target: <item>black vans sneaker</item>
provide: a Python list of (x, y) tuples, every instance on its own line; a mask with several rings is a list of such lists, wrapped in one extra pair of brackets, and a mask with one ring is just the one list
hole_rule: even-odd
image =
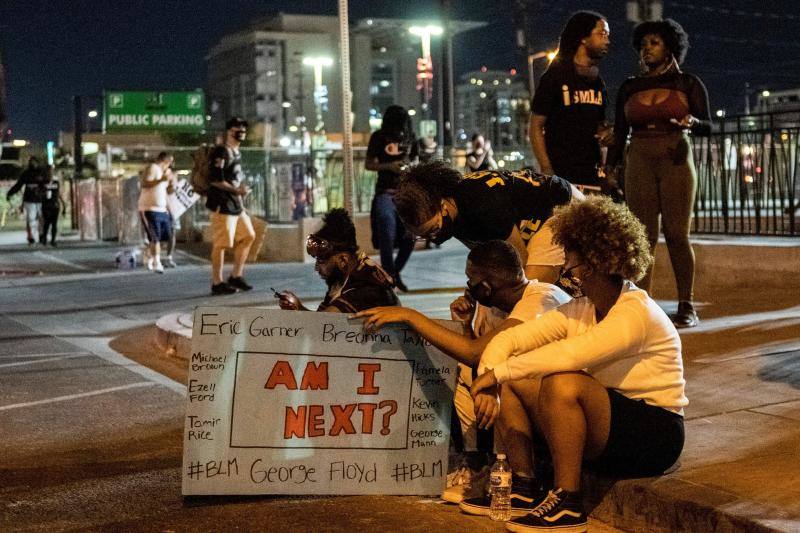
[(232, 286), (225, 282), (222, 282), (218, 284), (213, 284), (211, 288), (211, 295), (226, 295), (233, 294), (238, 292), (236, 288)]
[[(523, 484), (519, 482), (519, 478), (515, 476), (512, 479), (511, 506), (511, 513), (512, 517), (520, 517), (525, 515), (530, 512), (540, 504), (547, 496), (547, 492), (527, 488), (523, 488)], [(464, 499), (459, 504), (461, 511), (467, 514), (475, 515), (488, 516), (490, 512), (491, 496), (487, 494), (481, 497)], [(535, 482), (531, 480), (527, 482), (530, 487)]]
[(587, 516), (583, 509), (579, 492), (569, 492), (562, 489), (556, 489), (549, 492), (546, 498), (535, 508), (526, 515), (512, 520), (506, 523), (506, 530), (516, 532), (542, 532), (555, 531), (559, 533), (582, 533), (587, 531)]
[(249, 291), (253, 289), (253, 286), (247, 283), (242, 277), (238, 277), (230, 276), (227, 282), (228, 285), (242, 291)]

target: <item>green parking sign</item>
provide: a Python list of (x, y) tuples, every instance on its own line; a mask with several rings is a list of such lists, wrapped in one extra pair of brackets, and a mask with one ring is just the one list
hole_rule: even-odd
[(204, 93), (200, 90), (189, 92), (110, 91), (104, 94), (104, 124), (106, 132), (151, 132), (166, 131), (200, 133), (205, 129), (205, 102)]

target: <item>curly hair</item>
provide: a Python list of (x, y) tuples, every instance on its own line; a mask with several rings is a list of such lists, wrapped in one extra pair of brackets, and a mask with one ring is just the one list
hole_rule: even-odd
[(431, 218), (438, 212), (442, 200), (453, 196), (457, 185), (462, 177), (461, 173), (441, 161), (436, 160), (411, 166), (401, 176), (394, 198), (398, 214), (405, 224), (419, 226)]
[(566, 251), (577, 253), (590, 268), (595, 271), (636, 281), (642, 278), (653, 260), (645, 228), (639, 220), (626, 206), (614, 203), (610, 198), (603, 196), (592, 196), (581, 202), (573, 203), (557, 208), (552, 218), (553, 234), (553, 242), (564, 247)]
[(676, 59), (679, 65), (684, 62), (689, 46), (689, 40), (688, 35), (683, 28), (677, 21), (668, 18), (663, 20), (655, 21), (646, 21), (639, 24), (635, 27), (632, 41), (633, 47), (638, 53), (641, 47), (641, 44), (645, 36), (653, 34), (658, 35), (664, 42), (666, 47)]
[(342, 208), (334, 208), (327, 213), (323, 219), (323, 226), (314, 234), (319, 237), (330, 241), (336, 251), (355, 253), (358, 249), (355, 226), (348, 212)]

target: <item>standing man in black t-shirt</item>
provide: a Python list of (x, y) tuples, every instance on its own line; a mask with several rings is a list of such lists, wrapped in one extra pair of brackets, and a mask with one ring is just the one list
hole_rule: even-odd
[(497, 239), (505, 240), (515, 248), (521, 256), (527, 278), (554, 284), (565, 259), (563, 249), (552, 242), (552, 231), (548, 222), (555, 207), (569, 203), (575, 194), (577, 200), (583, 199), (581, 193), (573, 189), (567, 181), (557, 176), (549, 176), (535, 173), (529, 170), (513, 171), (484, 171), (463, 175), (441, 162), (436, 161), (411, 167), (404, 175), (395, 198), (398, 212), (413, 234), (440, 244), (454, 237), (471, 249), (479, 243)]
[[(413, 250), (414, 240), (397, 215), (394, 202), (394, 197), (400, 175), (404, 168), (418, 156), (418, 146), (411, 125), (411, 121), (407, 111), (402, 106), (392, 105), (385, 110), (381, 128), (373, 133), (369, 140), (365, 166), (367, 170), (378, 171), (378, 176), (371, 211), (372, 244), (380, 251), (381, 265), (393, 278), (398, 289), (404, 292), (408, 290), (400, 276), (400, 272), (408, 260)], [(398, 248), (397, 257), (394, 256), (394, 247)]]
[[(229, 120), (226, 124), (226, 134), (224, 144), (216, 147), (210, 157), (212, 167), (210, 173), (206, 207), (211, 210), (210, 217), (213, 244), (211, 253), (212, 271), (211, 295), (221, 295), (234, 293), (240, 290), (248, 291), (253, 288), (243, 278), (244, 265), (249, 254), (250, 248), (255, 239), (255, 234), (252, 224), (243, 204), (243, 198), (250, 192), (250, 188), (243, 183), (244, 179), (241, 162), (240, 144), (246, 137), (248, 123), (243, 119), (237, 117)], [(225, 251), (233, 248), (234, 264), (227, 282), (223, 279), (223, 271)]]
[(542, 173), (561, 176), (579, 187), (606, 188), (598, 176), (598, 170), (601, 166), (600, 143), (611, 144), (612, 136), (604, 124), (607, 97), (605, 85), (599, 74), (598, 63), (608, 52), (610, 31), (607, 20), (597, 12), (582, 11), (574, 14), (567, 23), (561, 35), (558, 55), (540, 80), (532, 102), (532, 111), (529, 126), (529, 139)]

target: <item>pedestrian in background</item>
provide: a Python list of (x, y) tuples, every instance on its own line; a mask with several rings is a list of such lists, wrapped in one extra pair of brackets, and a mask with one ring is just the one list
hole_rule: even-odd
[(51, 233), (50, 242), (51, 246), (55, 247), (58, 229), (58, 222), (59, 214), (64, 214), (66, 210), (66, 205), (61, 196), (59, 180), (53, 176), (53, 167), (48, 165), (46, 176), (46, 181), (43, 186), (42, 203), (43, 226), (40, 235), (40, 243), (46, 246), (48, 233)]
[(140, 177), (141, 192), (139, 198), (138, 208), (143, 226), (148, 239), (148, 257), (146, 265), (148, 269), (157, 273), (164, 274), (164, 267), (161, 260), (161, 242), (171, 242), (173, 235), (172, 218), (169, 212), (167, 199), (169, 186), (174, 183), (174, 178), (169, 169), (173, 162), (173, 156), (166, 152), (160, 152), (155, 160), (147, 165), (142, 171)]
[[(697, 178), (689, 134), (708, 135), (711, 129), (708, 96), (705, 86), (697, 76), (683, 72), (680, 67), (684, 60), (689, 46), (688, 36), (678, 22), (668, 19), (641, 23), (634, 29), (633, 46), (640, 56), (643, 73), (627, 80), (621, 87), (617, 98), (614, 145), (609, 154), (608, 165), (615, 166), (621, 161), (629, 132), (630, 138), (625, 159), (625, 195), (631, 210), (646, 226), (651, 248), (654, 252), (662, 222), (666, 242), (676, 280), (679, 303), (677, 313), (671, 316), (676, 327), (693, 327), (699, 322), (693, 304), (695, 257), (689, 239), (690, 223), (697, 185)], [(650, 292), (652, 285), (652, 264), (641, 282), (641, 287)]]
[(597, 175), (602, 162), (600, 142), (609, 144), (612, 139), (611, 132), (604, 125), (607, 98), (605, 84), (599, 73), (599, 63), (607, 53), (610, 45), (610, 31), (608, 23), (603, 15), (590, 11), (581, 11), (574, 14), (567, 22), (560, 36), (558, 53), (541, 79), (534, 95), (528, 133), (534, 154), (539, 164), (541, 172), (548, 175), (555, 174), (569, 181), (582, 191), (587, 190), (599, 191), (605, 186)]
[[(244, 174), (242, 170), (240, 145), (246, 138), (248, 124), (243, 118), (235, 117), (227, 120), (224, 144), (215, 147), (210, 158), (212, 167), (210, 172), (206, 206), (211, 212), (210, 216), (212, 236), (211, 260), (212, 264), (212, 295), (222, 295), (251, 290), (253, 287), (244, 280), (243, 274), (244, 266), (255, 238), (255, 233), (249, 216), (244, 207), (244, 199), (252, 190), (244, 184)], [(226, 250), (233, 250), (233, 267), (227, 281), (222, 277)]]
[[(400, 277), (400, 273), (410, 257), (414, 247), (414, 239), (398, 216), (395, 207), (394, 198), (401, 172), (418, 157), (418, 146), (413, 131), (410, 116), (404, 107), (393, 105), (385, 109), (381, 128), (373, 133), (369, 140), (365, 166), (367, 170), (377, 171), (378, 175), (371, 210), (372, 243), (380, 252), (381, 265), (393, 278), (397, 288), (405, 293), (408, 289)], [(398, 248), (398, 254), (394, 255), (394, 248)]]
[(471, 144), (466, 159), (466, 169), (467, 173), (488, 170), (493, 170), (497, 169), (497, 164), (493, 157), (493, 151), (489, 140), (485, 140), (484, 136), (479, 133), (474, 133), (471, 138)]
[(41, 233), (42, 223), (42, 202), (45, 184), (47, 180), (47, 171), (36, 156), (30, 156), (27, 167), (21, 174), (17, 181), (8, 191), (6, 195), (7, 201), (24, 187), (22, 209), (25, 215), (28, 245), (33, 245)]

